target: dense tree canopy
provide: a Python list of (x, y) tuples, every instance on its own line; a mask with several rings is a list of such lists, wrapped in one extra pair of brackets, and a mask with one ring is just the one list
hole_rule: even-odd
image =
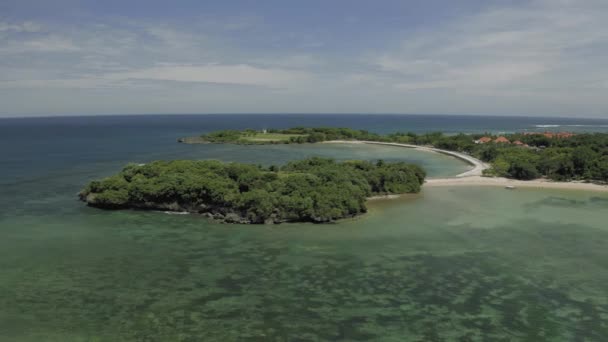
[(111, 209), (134, 208), (185, 211), (202, 213), (231, 222), (255, 223), (297, 221), (326, 222), (366, 212), (365, 201), (367, 197), (380, 194), (419, 193), (426, 173), (418, 166), (402, 163), (372, 163), (364, 161), (351, 161), (339, 163), (331, 159), (312, 158), (292, 162), (280, 168), (275, 167), (265, 168), (253, 165), (236, 163), (224, 163), (217, 161), (159, 161), (143, 165), (129, 164), (119, 173), (103, 180), (91, 182), (80, 194), (80, 198), (92, 206)]
[[(564, 138), (550, 138), (542, 134), (509, 134), (504, 136), (511, 142), (520, 141), (525, 145), (519, 145), (489, 142), (484, 144), (474, 143), (483, 135), (446, 135), (439, 133), (433, 133), (418, 135), (410, 133), (406, 134), (398, 133), (386, 136), (391, 141), (423, 145), (432, 145), (439, 148), (467, 153), (492, 164), (492, 168), (488, 171), (488, 175), (494, 175), (525, 180), (537, 178), (543, 176), (559, 181), (582, 180), (608, 182), (608, 134), (594, 133), (580, 134)], [(496, 136), (485, 134), (495, 140)]]
[(297, 143), (313, 143), (332, 140), (377, 140), (382, 139), (382, 136), (363, 130), (356, 130), (348, 128), (340, 128), (322, 127), (318, 128), (297, 127), (286, 129), (270, 129), (265, 132), (269, 137), (276, 137), (282, 135), (284, 139), (280, 138), (274, 139), (255, 139), (258, 138), (263, 138), (264, 135), (257, 131), (248, 129), (243, 131), (231, 130), (218, 131), (203, 135), (199, 137), (203, 142), (223, 143), (254, 144), (271, 144), (278, 143), (282, 144)]

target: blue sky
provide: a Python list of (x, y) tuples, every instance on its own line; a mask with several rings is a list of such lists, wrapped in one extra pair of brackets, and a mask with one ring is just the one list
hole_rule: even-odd
[(123, 114), (154, 113), (405, 113), (515, 115), (546, 115), (608, 118), (608, 0), (457, 1), (169, 1), (147, 1), (3, 0), (0, 7), (0, 116)]

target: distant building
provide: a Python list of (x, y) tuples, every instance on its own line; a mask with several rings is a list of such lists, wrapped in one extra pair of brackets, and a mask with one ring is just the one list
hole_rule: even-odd
[(529, 147), (529, 145), (524, 143), (519, 140), (517, 140), (513, 142), (514, 145), (524, 147)]
[(475, 141), (476, 144), (483, 144), (488, 143), (492, 141), (492, 138), (485, 136), (481, 138), (480, 139)]
[(493, 141), (496, 143), (505, 143), (509, 144), (511, 142), (508, 139), (502, 136), (499, 137)]
[(575, 136), (575, 134), (570, 132), (546, 132), (542, 133), (536, 132), (525, 132), (522, 134), (527, 135), (542, 135), (550, 139), (556, 138), (560, 139), (565, 138), (569, 138)]
[(575, 134), (568, 132), (559, 132), (561, 133), (557, 133), (556, 137), (559, 138), (569, 138), (575, 135)]

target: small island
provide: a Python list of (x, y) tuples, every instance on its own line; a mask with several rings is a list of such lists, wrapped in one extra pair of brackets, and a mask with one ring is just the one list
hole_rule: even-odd
[(226, 163), (211, 160), (195, 161), (191, 160), (157, 161), (146, 164), (130, 164), (117, 174), (101, 180), (90, 182), (79, 194), (80, 199), (90, 206), (105, 209), (138, 209), (196, 213), (227, 223), (265, 224), (291, 222), (304, 222), (325, 223), (366, 213), (366, 199), (374, 196), (419, 192), (426, 176), (425, 171), (418, 166), (401, 162), (391, 163), (380, 161), (373, 163), (365, 161), (336, 162), (336, 160), (316, 157), (292, 162), (281, 167), (273, 166), (267, 167), (238, 163)]

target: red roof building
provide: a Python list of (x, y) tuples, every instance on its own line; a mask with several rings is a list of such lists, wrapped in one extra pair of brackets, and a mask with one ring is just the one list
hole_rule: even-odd
[(478, 140), (477, 139), (477, 143), (482, 143), (480, 144), (491, 142), (492, 140), (492, 138), (485, 136), (483, 137)]
[(525, 132), (522, 134), (527, 135), (542, 135), (546, 137), (551, 139), (556, 138), (569, 138), (574, 136), (575, 134), (574, 133), (566, 132), (556, 132), (558, 133), (550, 132), (539, 133), (537, 132)]
[(569, 138), (573, 136), (574, 136), (574, 134), (569, 132), (559, 132), (561, 133), (557, 133), (557, 138)]
[(513, 142), (514, 145), (522, 147), (529, 147), (529, 145), (520, 141), (521, 140), (517, 140)]
[(510, 143), (510, 141), (506, 138), (502, 136), (499, 137), (495, 140), (493, 141), (496, 143)]

